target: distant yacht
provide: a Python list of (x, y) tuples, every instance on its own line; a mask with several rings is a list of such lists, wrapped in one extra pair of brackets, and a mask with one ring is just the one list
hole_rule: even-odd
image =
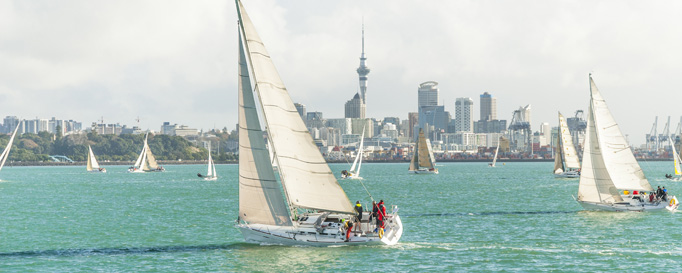
[(557, 135), (557, 145), (555, 159), (554, 174), (555, 178), (580, 178), (580, 163), (565, 117), (560, 113), (558, 113), (559, 119), (559, 131)]
[(364, 155), (364, 137), (365, 129), (363, 126), (363, 131), (361, 137), (357, 155), (352, 165), (350, 170), (347, 172), (344, 170), (342, 173), (342, 178), (345, 179), (363, 179), (360, 175), (360, 171), (362, 163), (362, 159)]
[(17, 126), (13, 132), (8, 143), (6, 147), (0, 156), (0, 170), (1, 170), (5, 163), (9, 155), (9, 153), (13, 144), (14, 139), (17, 133), (18, 129), (22, 122), (23, 121), (19, 121), (19, 124), (18, 122)]
[(210, 142), (209, 141), (208, 154), (208, 159), (207, 174), (205, 175), (198, 174), (199, 177), (202, 178), (207, 181), (213, 181), (217, 180), (217, 174), (215, 169), (215, 165), (212, 159)]
[(106, 169), (99, 166), (99, 165), (92, 150), (90, 145), (88, 145), (88, 149), (89, 149), (87, 161), (86, 170), (89, 172), (97, 172), (106, 173)]
[(422, 129), (420, 127), (419, 137), (415, 145), (414, 154), (411, 161), (409, 168), (409, 173), (422, 174), (438, 174), (438, 170), (435, 166), (435, 160), (432, 149), (431, 144), (429, 139), (425, 138), (425, 136)]
[(489, 167), (496, 167), (496, 162), (498, 155), (500, 143), (499, 142), (500, 138), (498, 138), (498, 144), (495, 151), (494, 155), (493, 162), (489, 164)]
[(148, 145), (148, 132), (144, 138), (143, 148), (134, 165), (127, 170), (132, 173), (153, 172), (162, 172), (166, 170), (157, 164), (155, 158), (150, 149)]

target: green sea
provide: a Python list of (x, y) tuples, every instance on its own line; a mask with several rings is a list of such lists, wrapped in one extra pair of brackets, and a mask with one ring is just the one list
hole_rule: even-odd
[[(663, 272), (679, 271), (682, 266), (682, 213), (671, 213), (667, 211), (636, 213), (585, 212), (572, 198), (577, 194), (578, 180), (556, 180), (551, 173), (553, 162), (499, 163), (497, 168), (489, 168), (486, 163), (439, 163), (439, 175), (416, 175), (407, 173), (408, 163), (364, 164), (362, 170), (363, 181), (374, 198), (399, 206), (405, 232), (401, 240), (396, 246), (303, 247), (247, 245), (234, 225), (238, 208), (237, 165), (217, 165), (219, 180), (209, 182), (198, 179), (195, 173), (207, 171), (205, 165), (169, 165), (164, 173), (128, 174), (125, 166), (107, 166), (107, 174), (87, 174), (84, 167), (4, 167), (0, 176), (0, 272), (246, 272), (250, 271), (283, 272), (333, 271), (337, 272), (414, 271), (482, 272), (493, 271), (518, 272), (549, 271), (584, 272), (626, 271)], [(663, 175), (672, 171), (672, 162), (640, 162), (652, 186), (666, 186), (672, 194), (682, 195), (682, 182), (667, 181)], [(350, 200), (369, 204), (371, 200), (359, 181), (340, 181)], [(345, 164), (331, 164), (336, 174), (349, 167)]]

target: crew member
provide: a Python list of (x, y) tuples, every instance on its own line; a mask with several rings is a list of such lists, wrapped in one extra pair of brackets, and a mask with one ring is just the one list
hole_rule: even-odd
[(356, 201), (355, 209), (357, 213), (355, 220), (357, 220), (354, 222), (359, 223), (356, 225), (356, 229), (359, 228), (360, 230), (360, 232), (362, 232), (360, 223), (361, 223), (362, 218), (363, 214), (363, 208), (359, 201)]

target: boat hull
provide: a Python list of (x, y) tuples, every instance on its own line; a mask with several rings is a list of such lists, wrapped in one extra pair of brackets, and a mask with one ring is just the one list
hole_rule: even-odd
[(438, 169), (430, 170), (424, 169), (421, 169), (417, 170), (409, 170), (409, 173), (420, 174), (439, 174)]
[(568, 172), (554, 173), (554, 177), (557, 178), (580, 178), (580, 173), (575, 171), (566, 171)]
[(585, 210), (598, 211), (626, 212), (627, 211), (649, 211), (660, 210), (664, 209), (669, 205), (665, 202), (653, 203), (642, 203), (638, 204), (626, 203), (598, 203), (582, 201), (578, 201)]
[(397, 243), (401, 237), (403, 232), (401, 218), (397, 215), (391, 215), (387, 219), (383, 236), (380, 238), (377, 233), (369, 231), (375, 226), (370, 226), (366, 223), (362, 224), (366, 232), (353, 232), (347, 241), (345, 239), (345, 232), (338, 226), (333, 226), (329, 228), (317, 229), (310, 225), (280, 226), (256, 224), (238, 224), (237, 227), (244, 237), (245, 242), (264, 245), (310, 246), (320, 247), (354, 245), (393, 245)]
[(93, 170), (87, 171), (90, 173), (105, 173), (107, 172), (105, 168), (104, 170)]
[(217, 180), (217, 176), (215, 177), (204, 177), (203, 180), (208, 181), (215, 181)]

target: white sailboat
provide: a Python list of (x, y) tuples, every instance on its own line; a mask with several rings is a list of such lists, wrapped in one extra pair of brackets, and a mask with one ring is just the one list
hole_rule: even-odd
[(577, 201), (587, 210), (617, 211), (634, 211), (659, 210), (668, 206), (668, 201), (655, 199), (649, 200), (651, 196), (645, 193), (654, 191), (643, 172), (608, 108), (603, 98), (590, 75), (589, 79), (590, 85), (591, 97), (588, 115), (582, 167), (579, 185)]
[(217, 173), (215, 169), (215, 165), (212, 159), (210, 142), (209, 141), (208, 154), (208, 159), (207, 174), (205, 175), (199, 175), (201, 174), (197, 175), (205, 180), (209, 181), (213, 181), (217, 180)]
[(580, 163), (565, 117), (560, 113), (558, 113), (559, 119), (559, 131), (557, 135), (557, 147), (555, 157), (555, 164), (553, 173), (554, 173), (555, 178), (580, 178)]
[(422, 130), (420, 128), (419, 137), (415, 145), (414, 154), (411, 161), (408, 171), (411, 173), (420, 174), (438, 174), (438, 170), (435, 166), (435, 160), (429, 139), (426, 139)]
[[(357, 155), (352, 165), (350, 170), (347, 172), (342, 172), (342, 178), (345, 179), (363, 179), (360, 175), (359, 176), (362, 163), (362, 159), (364, 155), (364, 137), (365, 129), (363, 126), (363, 131), (361, 137)], [(356, 168), (357, 165), (357, 170)]]
[(97, 172), (106, 173), (106, 169), (99, 166), (99, 165), (92, 150), (90, 145), (88, 145), (88, 149), (89, 149), (86, 167), (87, 172)]
[(9, 156), (10, 151), (13, 144), (14, 139), (17, 133), (19, 127), (23, 121), (20, 121), (17, 125), (17, 126), (13, 132), (8, 143), (6, 147), (0, 155), (0, 170), (1, 170)]
[(680, 166), (680, 157), (677, 151), (676, 150), (674, 143), (670, 142), (670, 140), (669, 140), (673, 153), (673, 159), (674, 165), (673, 163), (674, 169), (674, 174), (668, 178), (672, 180), (678, 181), (682, 179), (682, 169)]
[(489, 163), (489, 167), (496, 167), (496, 162), (498, 155), (500, 143), (499, 145), (499, 138), (498, 140), (498, 144), (496, 148), (494, 156), (493, 161), (490, 165)]
[[(384, 218), (385, 229), (380, 229), (373, 223), (367, 221), (368, 215), (364, 214), (360, 225), (362, 232), (346, 232), (343, 224), (356, 216), (354, 208), (319, 151), (297, 111), (268, 54), (241, 2), (236, 0), (239, 23), (239, 158), (239, 213), (237, 226), (247, 243), (321, 246), (369, 244), (390, 245), (397, 243), (403, 233), (402, 224), (395, 205)], [(274, 159), (277, 163), (277, 174), (273, 169), (269, 153), (266, 147), (258, 111), (260, 111)], [(254, 93), (258, 95), (258, 105), (254, 97)]]
[(127, 170), (132, 173), (153, 172), (162, 172), (166, 170), (163, 167), (159, 166), (155, 159), (155, 158), (150, 149), (148, 143), (148, 133), (147, 133), (143, 144), (143, 148), (134, 165)]

